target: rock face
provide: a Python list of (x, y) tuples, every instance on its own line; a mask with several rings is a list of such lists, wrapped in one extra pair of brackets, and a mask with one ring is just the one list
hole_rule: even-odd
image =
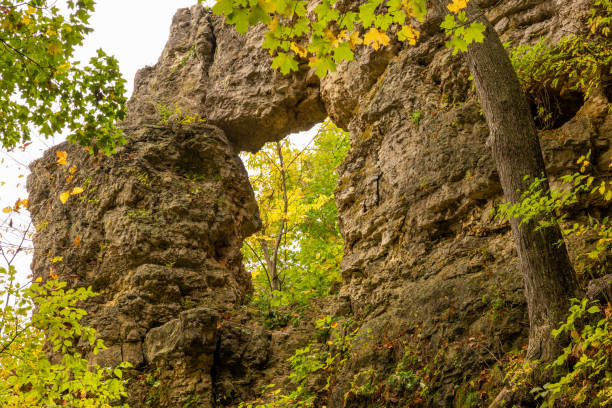
[[(484, 391), (465, 384), (472, 380), (478, 383), (479, 372), (509, 351), (525, 344), (528, 325), (521, 275), (509, 226), (494, 219), (490, 211), (504, 199), (493, 161), (485, 145), (488, 130), (473, 92), (466, 64), (461, 56), (453, 57), (444, 45), (446, 39), (437, 29), (441, 17), (434, 15), (423, 25), (421, 44), (392, 54), (367, 52), (324, 80), (320, 88), (331, 118), (350, 129), (351, 150), (339, 171), (339, 184), (336, 194), (345, 249), (342, 267), (344, 283), (339, 298), (350, 305), (353, 316), (365, 316), (363, 330), (370, 329), (373, 337), (369, 344), (407, 343), (421, 351), (426, 361), (435, 361), (442, 374), (427, 399), (427, 404), (440, 407), (463, 406), (466, 393)], [(541, 133), (549, 174), (554, 178), (576, 170), (574, 158), (591, 150), (600, 163), (607, 161), (612, 135), (608, 126), (612, 118), (607, 112), (609, 100), (596, 95), (574, 117), (557, 129)], [(490, 10), (488, 16), (500, 33), (503, 42), (532, 43), (543, 36), (558, 40), (569, 26), (581, 29), (581, 18), (590, 8), (588, 2), (560, 1), (506, 1)], [(351, 375), (371, 368), (387, 373), (392, 352), (379, 347), (363, 347), (350, 368), (346, 381), (337, 385), (329, 406), (342, 406)]]
[[(218, 314), (240, 305), (252, 290), (249, 276), (242, 267), (240, 250), (243, 238), (257, 230), (260, 224), (257, 207), (245, 168), (221, 130), (207, 124), (179, 125), (163, 127), (146, 126), (129, 134), (130, 144), (110, 158), (93, 158), (79, 147), (63, 144), (47, 152), (43, 158), (32, 165), (33, 174), (27, 182), (33, 203), (31, 214), (38, 231), (34, 240), (37, 249), (33, 264), (35, 274), (46, 278), (51, 271), (80, 285), (93, 287), (100, 295), (87, 305), (89, 325), (95, 326), (109, 348), (94, 358), (101, 364), (116, 364), (125, 359), (138, 368), (151, 363), (159, 367), (166, 363), (183, 365), (171, 371), (173, 392), (184, 398), (183, 388), (193, 392), (211, 389), (210, 371), (216, 343), (216, 326)], [(59, 192), (71, 190), (74, 185), (83, 186), (84, 193), (72, 196), (64, 206), (58, 199)], [(69, 166), (56, 165), (56, 151), (67, 151)], [(59, 253), (64, 255), (64, 263), (50, 264), (49, 259)], [(77, 171), (71, 176), (68, 168), (74, 165)]]
[[(137, 369), (130, 390), (131, 406), (229, 406), (256, 395), (254, 374), (284, 363), (273, 355), (300, 346), (288, 333), (270, 333), (238, 309), (251, 292), (250, 278), (241, 265), (242, 240), (260, 227), (258, 211), (245, 169), (237, 154), (312, 126), (327, 116), (350, 131), (351, 149), (341, 169), (336, 197), (345, 244), (342, 287), (330, 310), (363, 319), (363, 331), (373, 333), (369, 341), (356, 349), (355, 357), (331, 392), (328, 407), (363, 406), (343, 399), (354, 375), (370, 367), (387, 374), (398, 361), (393, 349), (408, 344), (438, 365), (438, 380), (427, 399), (428, 406), (461, 406), (468, 392), (483, 391), (469, 384), (496, 359), (525, 343), (528, 325), (517, 260), (508, 225), (495, 220), (490, 211), (503, 199), (496, 172), (485, 143), (488, 131), (468, 80), (469, 73), (461, 56), (452, 56), (437, 29), (441, 17), (434, 13), (422, 27), (422, 40), (416, 48), (393, 44), (377, 52), (367, 49), (321, 82), (305, 70), (286, 78), (271, 69), (269, 56), (259, 48), (263, 34), (256, 30), (242, 37), (201, 7), (179, 10), (173, 20), (169, 41), (157, 65), (139, 71), (124, 128), (131, 142), (110, 158), (91, 157), (82, 149), (64, 144), (53, 148), (34, 164), (28, 183), (33, 221), (37, 227), (33, 273), (45, 278), (52, 272), (79, 285), (91, 285), (101, 295), (87, 303), (88, 323), (97, 328), (109, 348), (94, 358), (105, 365), (129, 360)], [(542, 135), (546, 159), (553, 178), (573, 169), (576, 156), (591, 150), (594, 165), (607, 172), (611, 154), (612, 116), (608, 114), (609, 100), (596, 94), (568, 121)], [(515, 0), (497, 3), (487, 14), (505, 41), (532, 42), (545, 35), (557, 40), (589, 10), (589, 1)], [(86, 190), (62, 206), (58, 194), (80, 185)], [(56, 151), (67, 151), (69, 167), (56, 164)], [(48, 260), (61, 253), (65, 261), (53, 264)]]
[(140, 70), (136, 76), (134, 93), (129, 104), (130, 115), (127, 123), (138, 126), (147, 123), (158, 123), (161, 117), (177, 119), (188, 117), (201, 118), (223, 129), (234, 146), (239, 150), (257, 151), (266, 141), (278, 140), (293, 132), (308, 129), (326, 117), (325, 109), (319, 95), (318, 80), (304, 71), (290, 76), (283, 76), (271, 67), (271, 60), (267, 52), (261, 48), (264, 32), (256, 30), (245, 36), (240, 35), (231, 27), (225, 25), (222, 18), (214, 16), (200, 7), (180, 10), (173, 18), (169, 40), (157, 64)]

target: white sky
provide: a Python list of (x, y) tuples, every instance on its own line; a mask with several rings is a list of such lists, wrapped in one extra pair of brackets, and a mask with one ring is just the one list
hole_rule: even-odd
[[(134, 76), (137, 70), (147, 65), (154, 65), (160, 55), (167, 40), (172, 17), (177, 9), (195, 4), (197, 0), (99, 0), (94, 14), (90, 22), (94, 31), (86, 38), (84, 46), (77, 53), (77, 59), (86, 63), (99, 47), (109, 55), (113, 55), (118, 59), (121, 70), (127, 82), (128, 96), (132, 93)], [(46, 149), (62, 141), (62, 136), (51, 139), (39, 140), (33, 135), (33, 142), (24, 153), (20, 151), (10, 152), (0, 148), (0, 209), (13, 205), (18, 198), (26, 198), (25, 181), (29, 172), (27, 166), (31, 161), (41, 156)], [(22, 213), (9, 216), (0, 212), (0, 243), (5, 249), (8, 243), (16, 244), (20, 241), (19, 231), (27, 227), (30, 219), (26, 211)], [(30, 254), (21, 254), (17, 259), (16, 266), (22, 276), (29, 274)], [(303, 132), (291, 139), (299, 145), (305, 144), (312, 136), (313, 132)], [(13, 224), (18, 229), (7, 229), (9, 218), (12, 218)], [(64, 0), (58, 0), (58, 8), (67, 2)], [(4, 266), (4, 260), (0, 258), (0, 267)]]

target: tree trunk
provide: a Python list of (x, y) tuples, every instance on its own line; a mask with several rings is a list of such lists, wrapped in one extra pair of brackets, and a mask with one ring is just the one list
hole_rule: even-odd
[(259, 239), (259, 241), (267, 266), (269, 273), (269, 282), (271, 291), (280, 290), (280, 280), (277, 271), (277, 263), (276, 259), (273, 261), (270, 255), (270, 252), (267, 243), (265, 239)]
[[(495, 30), (472, 0), (468, 7), (468, 19), (481, 22), (486, 26), (484, 42), (471, 44), (467, 54), (468, 63), (475, 82), (475, 86), (490, 133), (487, 144), (495, 161), (506, 201), (518, 203), (522, 193), (536, 177), (547, 177), (538, 135), (528, 104), (519, 81), (508, 56)], [(527, 358), (541, 360), (547, 362), (554, 358), (563, 346), (562, 339), (553, 337), (551, 332), (569, 311), (569, 298), (577, 296), (578, 284), (558, 225), (537, 229), (537, 221), (521, 225), (519, 219), (511, 219), (510, 223), (520, 262), (528, 307), (530, 328)], [(548, 194), (549, 187), (547, 179), (540, 187)], [(525, 175), (530, 176), (530, 180), (523, 179)]]

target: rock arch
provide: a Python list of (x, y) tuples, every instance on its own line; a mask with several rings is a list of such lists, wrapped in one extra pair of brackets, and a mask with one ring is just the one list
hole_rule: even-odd
[[(64, 144), (53, 148), (34, 164), (28, 182), (33, 224), (50, 223), (35, 234), (34, 275), (46, 278), (52, 266), (55, 273), (80, 285), (91, 285), (102, 294), (87, 304), (89, 322), (99, 330), (110, 349), (96, 358), (102, 363), (129, 360), (140, 369), (156, 369), (168, 388), (159, 405), (181, 407), (190, 395), (199, 395), (199, 407), (213, 406), (213, 375), (225, 361), (241, 366), (236, 371), (265, 367), (272, 338), (262, 329), (255, 329), (247, 336), (222, 325), (253, 289), (241, 265), (241, 241), (260, 226), (257, 206), (238, 152), (258, 150), (262, 145), (318, 123), (327, 115), (350, 132), (352, 149), (340, 170), (336, 198), (346, 245), (343, 269), (344, 284), (331, 312), (361, 316), (380, 342), (409, 340), (418, 333), (420, 341), (435, 349), (452, 343), (442, 361), (437, 407), (452, 406), (468, 384), (493, 359), (488, 351), (501, 354), (526, 340), (526, 314), (517, 264), (507, 227), (488, 216), (502, 195), (493, 164), (483, 144), (488, 130), (470, 93), (468, 73), (461, 56), (451, 57), (437, 31), (436, 16), (422, 27), (422, 41), (417, 47), (403, 49), (396, 43), (380, 51), (364, 50), (351, 62), (321, 82), (305, 68), (287, 78), (272, 70), (268, 54), (259, 48), (263, 32), (256, 30), (243, 37), (201, 7), (179, 10), (173, 19), (169, 40), (157, 65), (139, 71), (124, 128), (131, 142), (112, 157), (92, 157), (80, 148)], [(574, 155), (592, 149), (602, 170), (608, 169), (612, 116), (607, 113), (608, 101), (595, 96), (562, 128), (543, 134), (547, 162), (552, 177), (572, 168)], [(588, 10), (587, 1), (498, 2), (488, 13), (504, 40), (532, 42), (542, 34), (558, 40), (566, 26)], [(364, 350), (333, 391), (328, 406), (340, 407), (353, 372), (368, 365), (391, 368), (389, 350), (382, 347), (378, 351)], [(78, 169), (70, 183), (66, 167), (55, 164), (55, 151), (67, 150), (69, 163)], [(147, 385), (135, 381), (130, 391), (134, 407), (146, 401)], [(86, 190), (62, 206), (57, 195), (77, 184)], [(505, 312), (503, 320), (491, 319), (491, 299), (501, 299)], [(49, 259), (61, 252), (65, 262), (51, 265)]]

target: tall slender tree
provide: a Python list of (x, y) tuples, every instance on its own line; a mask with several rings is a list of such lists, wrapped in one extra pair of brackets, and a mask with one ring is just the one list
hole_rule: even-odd
[[(536, 127), (528, 104), (520, 83), (508, 56), (493, 27), (475, 4), (469, 4), (467, 17), (486, 26), (483, 41), (471, 44), (468, 49), (467, 60), (475, 82), (475, 86), (490, 132), (487, 144), (495, 161), (505, 198), (508, 202), (515, 203), (521, 201), (521, 195), (535, 178), (546, 178), (546, 170)], [(512, 218), (510, 222), (520, 262), (529, 312), (530, 330), (527, 358), (549, 361), (560, 352), (562, 338), (553, 338), (552, 331), (569, 311), (569, 298), (578, 296), (577, 279), (558, 225), (539, 226), (538, 219), (522, 224), (520, 219)], [(544, 181), (540, 187), (546, 195), (550, 195), (548, 182)]]

